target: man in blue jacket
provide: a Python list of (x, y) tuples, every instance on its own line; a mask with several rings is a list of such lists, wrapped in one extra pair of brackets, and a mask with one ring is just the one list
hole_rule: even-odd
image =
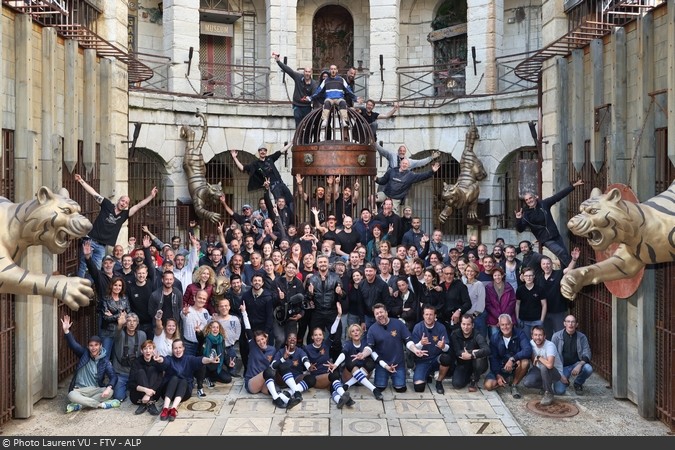
[(489, 357), (490, 369), (485, 378), (484, 388), (489, 391), (510, 385), (511, 393), (515, 399), (521, 398), (517, 385), (527, 373), (530, 365), (532, 350), (529, 340), (522, 328), (514, 328), (512, 320), (509, 314), (501, 314), (498, 318), (500, 331), (492, 336), (490, 343), (491, 352)]
[(410, 171), (410, 161), (406, 158), (401, 160), (398, 168), (388, 169), (382, 177), (376, 177), (375, 182), (380, 185), (384, 186), (383, 191), (377, 193), (376, 201), (379, 203), (383, 202), (386, 198), (392, 199), (394, 213), (399, 214), (399, 208), (402, 201), (407, 195), (413, 184), (429, 179), (440, 167), (440, 163), (436, 161), (428, 172), (417, 173)]
[(569, 250), (565, 244), (551, 213), (551, 207), (574, 191), (574, 188), (584, 184), (583, 180), (579, 179), (574, 184), (543, 200), (539, 200), (537, 195), (530, 191), (526, 191), (522, 197), (527, 207), (524, 212), (522, 208), (515, 212), (516, 221), (516, 228), (518, 232), (522, 232), (529, 228), (531, 232), (535, 235), (536, 239), (558, 257), (561, 267), (567, 267), (572, 259)]
[(82, 347), (75, 339), (69, 331), (72, 324), (70, 316), (65, 315), (61, 321), (63, 330), (67, 343), (79, 358), (77, 366), (69, 387), (68, 398), (70, 402), (67, 406), (66, 413), (77, 411), (85, 407), (107, 409), (119, 407), (120, 401), (112, 398), (113, 394), (113, 389), (117, 382), (117, 375), (107, 355), (100, 336), (90, 336), (87, 348)]

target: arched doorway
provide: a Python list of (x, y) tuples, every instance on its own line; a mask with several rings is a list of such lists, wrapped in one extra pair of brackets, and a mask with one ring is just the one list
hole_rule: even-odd
[(332, 64), (336, 64), (341, 74), (349, 67), (353, 66), (354, 58), (354, 25), (351, 13), (342, 6), (334, 5), (329, 5), (321, 8), (316, 12), (313, 22), (313, 67), (320, 69), (327, 68)]

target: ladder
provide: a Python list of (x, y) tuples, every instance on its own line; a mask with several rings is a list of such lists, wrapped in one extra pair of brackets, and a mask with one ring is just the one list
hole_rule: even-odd
[(242, 72), (243, 76), (241, 97), (245, 98), (255, 98), (256, 62), (256, 56), (255, 23), (256, 19), (255, 12), (251, 11), (244, 11), (242, 17), (242, 26), (243, 30), (242, 43), (242, 60), (243, 68)]

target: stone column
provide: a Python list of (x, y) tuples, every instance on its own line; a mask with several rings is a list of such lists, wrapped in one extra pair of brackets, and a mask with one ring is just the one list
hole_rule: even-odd
[[(283, 84), (283, 72), (271, 55), (272, 50), (279, 53), (281, 62), (287, 56), (287, 65), (293, 69), (312, 65), (311, 56), (312, 29), (311, 22), (301, 40), (310, 47), (309, 56), (298, 48), (298, 42), (297, 33), (298, 29), (297, 16), (297, 3), (293, 0), (270, 0), (267, 4), (266, 14), (267, 34), (267, 41), (268, 45), (264, 45), (259, 59), (270, 66), (270, 100), (277, 101), (287, 101), (289, 96), (293, 96), (294, 86), (294, 81), (287, 75)], [(301, 58), (301, 53), (306, 55)]]
[[(164, 32), (163, 43), (164, 48), (163, 55), (170, 58), (174, 64), (169, 67), (168, 80), (168, 90), (174, 92), (180, 92), (192, 94), (199, 94), (201, 90), (201, 76), (199, 68), (200, 34), (200, 25), (199, 12), (193, 0), (164, 0), (163, 5), (163, 28)], [(185, 62), (189, 60), (190, 48), (193, 48), (189, 74), (186, 78), (188, 66)]]
[[(504, 7), (503, 0), (476, 0), (468, 3), (467, 18), (467, 47), (466, 92), (485, 93), (495, 93), (498, 88), (498, 72), (495, 58), (501, 55), (503, 32), (503, 17)], [(474, 71), (474, 59), (472, 48), (475, 48), (475, 74)]]
[[(370, 5), (370, 59), (369, 66), (371, 73), (368, 92), (371, 98), (380, 98), (382, 92), (398, 85), (396, 69), (400, 64), (399, 52), (400, 42), (399, 7), (398, 2), (389, 0), (371, 0)], [(382, 60), (384, 70), (381, 77), (380, 66)]]

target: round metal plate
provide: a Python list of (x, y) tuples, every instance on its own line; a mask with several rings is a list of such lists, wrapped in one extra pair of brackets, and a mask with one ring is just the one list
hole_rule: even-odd
[(573, 404), (555, 399), (551, 405), (545, 406), (540, 405), (540, 399), (528, 401), (526, 407), (528, 410), (547, 417), (558, 418), (562, 418), (573, 417), (579, 413), (579, 409)]
[[(643, 278), (645, 268), (643, 267), (637, 274), (630, 278), (626, 278), (612, 281), (605, 281), (604, 283), (608, 290), (614, 295), (619, 298), (628, 298), (636, 292)], [(606, 193), (615, 188), (619, 189), (623, 200), (634, 203), (638, 203), (637, 197), (629, 186), (620, 183), (616, 183), (608, 186), (605, 192)], [(597, 262), (603, 261), (611, 257), (618, 247), (620, 243), (613, 243), (604, 251), (595, 251)]]

